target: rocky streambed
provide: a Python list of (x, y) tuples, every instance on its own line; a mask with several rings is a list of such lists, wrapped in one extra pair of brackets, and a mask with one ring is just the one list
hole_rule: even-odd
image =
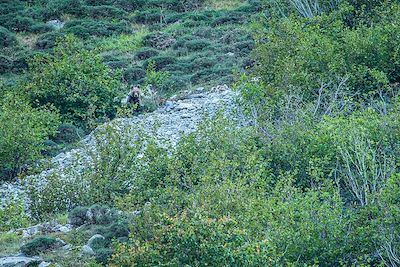
[[(194, 131), (201, 120), (206, 116), (212, 116), (222, 109), (227, 113), (236, 114), (230, 118), (236, 120), (243, 121), (236, 103), (237, 93), (233, 91), (225, 85), (215, 87), (210, 90), (199, 88), (180, 96), (175, 96), (167, 100), (164, 105), (153, 112), (145, 114), (141, 114), (130, 118), (122, 118), (116, 119), (111, 122), (115, 129), (121, 128), (129, 126), (136, 127), (142, 127), (144, 131), (154, 134), (157, 139), (167, 140), (172, 146), (176, 144), (182, 135), (188, 134)], [(51, 159), (51, 168), (45, 170), (33, 177), (28, 177), (25, 179), (36, 179), (39, 183), (51, 174), (56, 173), (59, 177), (63, 177), (65, 170), (72, 167), (84, 169), (89, 164), (91, 159), (87, 154), (96, 150), (95, 139), (96, 130), (81, 141), (82, 146), (64, 153), (62, 153)], [(0, 185), (0, 196), (2, 205), (18, 199), (24, 199), (24, 184), (19, 181), (12, 183), (4, 183)], [(156, 131), (150, 131), (157, 126)], [(120, 132), (127, 134), (125, 131)]]

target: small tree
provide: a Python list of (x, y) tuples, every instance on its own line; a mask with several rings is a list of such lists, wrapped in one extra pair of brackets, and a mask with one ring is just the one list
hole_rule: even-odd
[(99, 121), (105, 116), (110, 117), (114, 117), (116, 113), (114, 105), (114, 99), (122, 86), (120, 72), (114, 72), (102, 62), (102, 58), (94, 51), (85, 50), (74, 36), (70, 35), (59, 41), (53, 55), (38, 55), (30, 64), (31, 74), (28, 87), (31, 98), (39, 105), (53, 104), (59, 110), (64, 122), (71, 122), (89, 129), (96, 125), (91, 123)]
[(20, 173), (24, 165), (39, 158), (45, 140), (56, 132), (59, 124), (59, 115), (50, 109), (40, 108), (33, 108), (28, 101), (17, 95), (9, 93), (5, 95), (0, 103), (0, 179), (7, 179), (12, 178)]

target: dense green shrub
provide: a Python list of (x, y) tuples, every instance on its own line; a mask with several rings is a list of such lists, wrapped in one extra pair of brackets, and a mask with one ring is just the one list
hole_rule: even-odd
[(21, 247), (21, 252), (27, 256), (36, 256), (40, 254), (41, 253), (51, 250), (55, 247), (56, 247), (59, 242), (58, 240), (52, 237), (48, 236), (42, 236), (34, 238), (32, 241), (30, 241)]
[(218, 26), (226, 24), (234, 24), (239, 23), (244, 21), (244, 14), (242, 13), (237, 12), (233, 13), (234, 12), (229, 12), (225, 14), (223, 14), (217, 18), (213, 21), (212, 20), (211, 26), (215, 27)]
[(35, 24), (34, 20), (32, 18), (19, 15), (20, 14), (7, 14), (5, 15), (1, 15), (0, 18), (1, 25), (11, 31), (15, 31), (19, 32), (28, 31), (32, 28), (30, 27)]
[(17, 44), (17, 40), (14, 34), (5, 28), (1, 26), (0, 27), (0, 48), (9, 47)]
[[(54, 135), (57, 129), (59, 120), (58, 114), (48, 109), (41, 108), (37, 109), (32, 107), (27, 100), (16, 94), (7, 93), (3, 98), (0, 104), (0, 172), (3, 180), (13, 178), (22, 171), (25, 165), (40, 158), (40, 152), (43, 148), (43, 142), (50, 136)], [(25, 91), (21, 87), (11, 88), (17, 91)]]
[(94, 36), (111, 36), (117, 34), (131, 33), (132, 31), (128, 24), (124, 21), (115, 23), (111, 22), (102, 21), (86, 20), (74, 20), (65, 24), (63, 31), (67, 33), (75, 35), (82, 38), (88, 38)]
[(141, 68), (136, 67), (132, 67), (124, 70), (123, 78), (125, 82), (129, 84), (133, 84), (146, 77), (146, 71)]
[(129, 65), (130, 65), (131, 61), (129, 58), (122, 56), (118, 56), (111, 54), (107, 55), (104, 55), (103, 58), (103, 62), (112, 69), (125, 68)]
[(127, 14), (125, 11), (113, 6), (103, 5), (99, 5), (97, 6), (91, 7), (87, 7), (86, 10), (86, 14), (87, 12), (88, 16), (94, 19), (111, 18), (115, 19), (119, 19), (123, 18), (127, 16)]
[(49, 32), (51, 33), (44, 34), (39, 37), (35, 44), (35, 48), (42, 50), (54, 48), (56, 44), (57, 39), (65, 36), (65, 34), (61, 32)]
[(20, 1), (2, 1), (0, 4), (0, 14), (9, 14), (17, 12), (23, 9), (24, 7), (22, 2)]
[(161, 23), (163, 22), (164, 17), (160, 10), (161, 9), (157, 9), (153, 8), (155, 9), (148, 9), (144, 11), (140, 11), (135, 14), (135, 22), (140, 23), (146, 24)]
[(64, 122), (72, 122), (87, 129), (93, 127), (92, 123), (106, 116), (113, 117), (115, 113), (113, 98), (117, 95), (118, 91), (121, 87), (119, 73), (111, 71), (108, 67), (103, 64), (100, 56), (92, 52), (82, 49), (79, 42), (70, 35), (66, 39), (60, 40), (59, 44), (55, 49), (53, 55), (39, 55), (31, 62), (30, 69), (32, 70), (29, 80), (28, 86), (30, 89), (29, 93), (33, 101), (37, 101), (40, 105), (52, 104), (59, 110)]
[(144, 0), (115, 0), (114, 3), (116, 5), (129, 12), (137, 10), (145, 5), (146, 1)]
[(53, 27), (47, 24), (43, 23), (36, 23), (31, 26), (29, 30), (33, 33), (44, 33), (49, 32), (53, 30)]
[(175, 39), (168, 34), (161, 32), (155, 32), (145, 36), (143, 39), (143, 45), (151, 47), (157, 49), (163, 50), (170, 47), (171, 46), (175, 43)]
[(68, 214), (69, 223), (76, 227), (77, 227), (81, 226), (85, 224), (87, 220), (87, 216), (86, 215), (89, 209), (90, 208), (84, 207), (82, 207), (78, 206), (70, 211)]
[[(304, 20), (292, 18), (274, 22), (267, 32), (259, 35), (257, 39), (267, 38), (268, 42), (259, 43), (256, 54), (259, 65), (258, 72), (265, 82), (278, 91), (282, 89), (285, 93), (297, 89), (303, 91), (305, 100), (315, 98), (318, 89), (344, 82), (341, 87), (343, 93), (353, 95), (354, 99), (361, 98), (378, 97), (379, 93), (385, 95), (390, 94), (390, 84), (399, 80), (397, 75), (399, 66), (396, 60), (397, 54), (392, 52), (398, 50), (398, 43), (393, 36), (397, 36), (400, 29), (397, 23), (377, 23), (372, 26), (361, 25), (355, 29), (348, 28), (334, 18), (322, 16), (314, 19), (314, 23), (308, 24)], [(399, 16), (394, 16), (392, 20), (399, 20)]]
[(32, 51), (25, 49), (23, 49), (15, 53), (12, 64), (12, 71), (16, 73), (18, 73), (28, 69), (28, 62), (34, 57), (35, 53), (31, 52)]
[(143, 47), (136, 51), (135, 56), (136, 59), (141, 60), (145, 60), (158, 55), (159, 53), (156, 49), (147, 47)]
[(19, 229), (17, 228), (27, 227), (29, 224), (30, 220), (26, 213), (25, 212), (23, 203), (19, 201), (5, 201), (0, 209), (0, 231), (3, 232), (9, 231), (13, 229)]
[(249, 54), (255, 48), (255, 44), (253, 40), (250, 39), (250, 40), (239, 42), (234, 44), (235, 49), (236, 49), (241, 56), (245, 56)]
[(70, 144), (74, 143), (78, 141), (84, 136), (84, 132), (80, 129), (70, 123), (64, 123), (59, 126), (59, 127), (56, 134), (53, 139), (56, 143)]
[(64, 14), (68, 14), (72, 15), (79, 16), (85, 13), (85, 7), (82, 0), (55, 0), (53, 1), (48, 1), (46, 5), (44, 13), (46, 18), (49, 19), (53, 18), (56, 19), (60, 18), (60, 16)]
[(176, 62), (176, 58), (171, 56), (155, 56), (157, 57), (152, 57), (147, 60), (143, 63), (143, 68), (147, 69), (148, 65), (149, 67), (150, 62), (154, 62), (155, 68), (157, 70), (161, 70), (165, 68), (167, 66), (175, 63)]
[(2, 55), (0, 55), (0, 74), (3, 74), (9, 72), (12, 68), (13, 63), (12, 59), (6, 56)]
[(210, 42), (206, 40), (202, 39), (194, 39), (196, 40), (192, 40), (185, 42), (185, 47), (191, 52), (195, 52), (200, 51), (210, 46)]

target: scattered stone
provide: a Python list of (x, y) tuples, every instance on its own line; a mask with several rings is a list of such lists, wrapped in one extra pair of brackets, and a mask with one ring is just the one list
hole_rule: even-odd
[(92, 248), (93, 248), (95, 243), (100, 241), (105, 240), (105, 237), (99, 234), (96, 234), (94, 235), (88, 240), (87, 245)]
[(71, 224), (62, 225), (55, 221), (50, 221), (52, 222), (48, 222), (41, 224), (31, 226), (27, 228), (23, 228), (17, 229), (11, 232), (13, 232), (19, 234), (26, 238), (29, 237), (33, 237), (31, 236), (46, 234), (51, 233), (55, 233), (59, 232), (64, 233), (70, 232), (73, 228)]
[[(165, 105), (160, 107), (156, 111), (146, 114), (142, 114), (129, 118), (122, 118), (116, 119), (111, 122), (116, 131), (127, 127), (140, 125), (146, 133), (154, 133), (157, 140), (167, 140), (174, 147), (177, 143), (182, 135), (188, 134), (196, 130), (198, 123), (206, 116), (214, 116), (222, 107), (226, 113), (237, 113), (238, 107), (236, 104), (237, 93), (229, 89), (228, 85), (219, 85), (206, 92), (204, 88), (200, 87), (191, 92), (182, 92), (180, 96), (174, 96), (165, 101)], [(93, 160), (91, 155), (96, 153), (96, 133), (107, 124), (101, 126), (81, 141), (82, 146), (58, 155), (51, 160), (51, 165), (54, 167), (44, 171), (38, 175), (28, 177), (24, 180), (32, 180), (36, 182), (38, 187), (46, 185), (46, 178), (55, 173), (61, 178), (73, 182), (78, 175), (71, 177), (71, 173), (79, 174), (84, 171), (90, 165)], [(10, 190), (20, 199), (24, 199), (28, 204), (29, 202), (23, 193), (24, 185), (22, 185), (20, 190)], [(40, 229), (26, 229), (25, 235), (30, 236), (38, 233)], [(236, 120), (236, 115), (231, 118), (242, 124), (247, 123), (241, 121), (243, 117), (239, 116), (237, 117), (240, 121)], [(68, 228), (58, 227), (57, 231), (61, 232), (68, 231), (69, 226), (65, 226)], [(9, 195), (6, 189), (3, 194)], [(158, 131), (153, 131), (155, 125)], [(134, 135), (129, 137), (134, 139)], [(0, 196), (2, 193), (0, 186)]]
[(179, 111), (187, 109), (193, 109), (197, 108), (191, 103), (187, 103), (183, 102), (179, 104), (175, 109), (178, 111)]
[(72, 246), (71, 244), (67, 244), (62, 247), (60, 248), (63, 250), (69, 250), (73, 247)]
[(57, 20), (51, 20), (45, 23), (48, 25), (52, 27), (57, 30), (58, 30), (64, 27), (65, 24), (66, 23), (59, 20), (55, 19)]
[(37, 266), (40, 267), (47, 267), (51, 265), (51, 263), (43, 261), (44, 262), (42, 262)]
[(85, 246), (82, 246), (82, 253), (84, 254), (91, 255), (95, 255), (95, 253), (91, 247), (87, 245), (83, 245)]
[(10, 257), (6, 257), (0, 258), (0, 267), (19, 267), (32, 266), (41, 262), (42, 262), (42, 259), (38, 257), (34, 257), (16, 256), (8, 256)]

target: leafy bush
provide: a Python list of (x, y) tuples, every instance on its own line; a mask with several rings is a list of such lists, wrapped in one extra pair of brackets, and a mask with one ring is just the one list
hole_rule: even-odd
[(145, 47), (141, 48), (135, 53), (135, 58), (139, 60), (145, 60), (152, 57), (157, 56), (158, 56), (159, 52), (156, 49)]
[(90, 208), (84, 207), (80, 207), (80, 206), (73, 209), (69, 212), (68, 217), (69, 223), (76, 227), (78, 227), (85, 224), (87, 219), (87, 213), (89, 209)]
[(147, 66), (146, 72), (145, 83), (146, 86), (149, 86), (154, 90), (158, 92), (164, 91), (166, 89), (165, 86), (167, 82), (170, 77), (169, 73), (156, 70), (156, 66), (154, 61), (150, 61)]
[(44, 34), (39, 37), (35, 44), (35, 48), (43, 50), (48, 49), (54, 48), (56, 46), (57, 40), (57, 39), (62, 38), (66, 35), (65, 34), (60, 32), (49, 32), (51, 33)]
[(126, 12), (116, 7), (112, 6), (104, 5), (99, 5), (101, 6), (87, 7), (86, 10), (88, 16), (94, 19), (111, 18), (115, 19), (119, 19), (123, 18), (127, 16)]
[(48, 236), (41, 236), (35, 238), (24, 245), (20, 248), (22, 253), (28, 256), (35, 256), (52, 249), (57, 246), (59, 242), (58, 240), (52, 237)]
[(12, 69), (13, 63), (12, 59), (6, 56), (2, 55), (0, 55), (0, 74), (2, 74), (6, 73)]
[(55, 0), (53, 1), (48, 1), (45, 8), (45, 16), (47, 19), (51, 19), (51, 18), (55, 19), (59, 18), (63, 14), (67, 14), (79, 16), (85, 13), (85, 7), (82, 0)]
[(136, 67), (132, 67), (124, 70), (123, 78), (126, 83), (131, 84), (137, 83), (139, 81), (144, 78), (145, 78), (146, 74), (146, 71), (141, 68)]
[(53, 27), (47, 24), (43, 23), (35, 23), (37, 24), (33, 24), (30, 28), (30, 32), (37, 33), (44, 33), (49, 32), (53, 30)]
[(147, 60), (143, 63), (143, 67), (147, 69), (150, 63), (154, 63), (154, 67), (157, 71), (161, 70), (167, 66), (175, 63), (176, 62), (176, 58), (171, 56), (155, 56), (157, 57), (152, 57)]
[(185, 46), (190, 52), (199, 51), (200, 51), (209, 46), (210, 44), (211, 43), (206, 40), (198, 39), (196, 41), (196, 39), (194, 40), (186, 41)]
[(126, 34), (131, 33), (131, 29), (127, 23), (123, 21), (115, 23), (111, 22), (102, 21), (84, 20), (74, 20), (65, 24), (63, 31), (66, 33), (75, 35), (82, 38), (88, 38), (92, 36), (111, 36), (117, 34)]
[(58, 143), (71, 144), (80, 140), (84, 136), (84, 132), (83, 131), (72, 124), (68, 123), (64, 123), (59, 126), (57, 133), (54, 137), (53, 140)]
[[(306, 24), (303, 20), (291, 18), (273, 23), (267, 32), (259, 35), (258, 40), (267, 38), (268, 42), (259, 43), (256, 54), (259, 65), (258, 72), (265, 82), (271, 85), (275, 90), (289, 92), (297, 89), (304, 93), (304, 99), (309, 100), (318, 95), (317, 90), (339, 83), (341, 84), (341, 93), (353, 95), (354, 100), (390, 94), (390, 84), (398, 80), (397, 74), (398, 64), (392, 59), (397, 57), (393, 52), (398, 50), (398, 44), (391, 36), (396, 36), (400, 29), (396, 24), (386, 24), (386, 22), (377, 23), (372, 26), (363, 25), (353, 29), (344, 27), (340, 21), (322, 16), (314, 19), (313, 24)], [(392, 19), (397, 20), (398, 16)], [(389, 65), (388, 62), (395, 62)], [(270, 66), (265, 68), (260, 66)], [(340, 82), (340, 78), (345, 83)]]
[(104, 55), (103, 58), (103, 62), (112, 69), (126, 68), (130, 63), (131, 60), (128, 58), (124, 56), (118, 56), (111, 54), (109, 55)]
[(9, 231), (13, 229), (16, 229), (28, 226), (30, 221), (28, 216), (26, 214), (24, 209), (24, 205), (22, 202), (18, 201), (7, 201), (4, 206), (0, 208), (0, 231), (3, 232)]
[(150, 47), (158, 49), (163, 50), (170, 47), (171, 46), (175, 43), (175, 39), (169, 35), (165, 33), (160, 32), (157, 32), (146, 35), (143, 40), (143, 44), (146, 46), (150, 46)]
[(227, 13), (222, 15), (215, 19), (210, 25), (214, 27), (226, 24), (234, 24), (242, 22), (244, 20), (244, 16), (243, 13), (237, 13), (229, 12)]
[(147, 24), (162, 23), (163, 19), (164, 19), (163, 15), (160, 11), (160, 10), (155, 8), (153, 9), (148, 9), (144, 11), (140, 11), (135, 14), (135, 22), (140, 23)]
[(17, 40), (15, 36), (15, 35), (5, 28), (1, 26), (0, 27), (0, 48), (9, 47), (17, 44)]
[[(89, 206), (95, 203), (104, 204), (112, 204), (115, 199), (129, 191), (129, 183), (133, 176), (138, 163), (137, 159), (139, 152), (143, 150), (145, 140), (149, 141), (147, 137), (147, 133), (142, 132), (136, 124), (135, 127), (126, 127), (117, 131), (116, 126), (111, 123), (97, 129), (93, 137), (96, 144), (96, 152), (90, 146), (84, 146), (82, 149), (87, 152), (87, 160), (92, 163), (83, 173), (79, 171), (79, 161), (76, 161), (61, 173), (53, 173), (46, 178), (46, 184), (42, 186), (38, 186), (39, 181), (35, 177), (31, 177), (27, 180), (26, 191), (31, 201), (29, 208), (33, 217), (37, 219), (43, 219), (55, 213), (68, 211), (80, 206)], [(139, 138), (134, 140), (127, 137), (136, 132)]]
[(19, 32), (30, 31), (32, 25), (36, 23), (34, 21), (32, 18), (23, 16), (17, 13), (13, 13), (15, 14), (11, 14), (1, 15), (0, 18), (1, 25), (11, 31), (15, 31)]
[[(2, 175), (2, 179), (7, 179), (15, 177), (23, 170), (25, 165), (40, 158), (40, 152), (43, 147), (43, 142), (50, 136), (54, 135), (57, 129), (59, 122), (59, 117), (57, 113), (45, 108), (34, 108), (29, 104), (27, 100), (16, 94), (7, 93), (3, 98), (0, 104), (0, 171)], [(24, 91), (18, 87), (12, 89)]]
[(91, 127), (90, 123), (100, 120), (104, 116), (113, 117), (116, 111), (113, 105), (113, 99), (117, 94), (121, 86), (119, 72), (113, 72), (103, 64), (100, 56), (92, 52), (82, 49), (78, 41), (73, 36), (68, 36), (66, 39), (60, 40), (59, 44), (55, 49), (53, 55), (37, 55), (30, 65), (31, 72), (28, 85), (31, 98), (41, 105), (52, 104), (59, 110), (64, 122), (72, 122), (87, 129)]

